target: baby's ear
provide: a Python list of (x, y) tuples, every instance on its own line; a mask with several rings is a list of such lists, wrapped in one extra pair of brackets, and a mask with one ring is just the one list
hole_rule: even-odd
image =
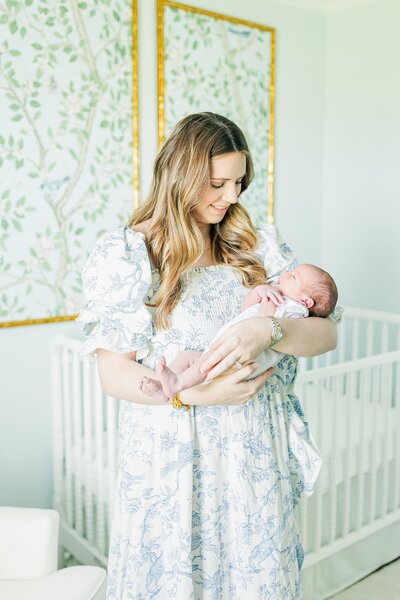
[(309, 297), (307, 297), (302, 299), (303, 304), (308, 308), (306, 309), (311, 309), (314, 305), (315, 303), (313, 299)]

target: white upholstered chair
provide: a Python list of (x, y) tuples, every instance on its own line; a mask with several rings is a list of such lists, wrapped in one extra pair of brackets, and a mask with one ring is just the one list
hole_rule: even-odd
[(57, 570), (58, 558), (59, 515), (55, 510), (27, 508), (0, 507), (0, 598), (8, 600), (105, 600), (106, 573), (104, 569), (92, 566), (76, 566)]

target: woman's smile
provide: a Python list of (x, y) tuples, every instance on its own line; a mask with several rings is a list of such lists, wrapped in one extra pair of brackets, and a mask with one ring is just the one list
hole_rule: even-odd
[(228, 206), (217, 205), (215, 204), (211, 204), (211, 207), (219, 213), (223, 213), (227, 210)]
[(246, 173), (246, 156), (241, 152), (232, 152), (215, 157), (211, 160), (210, 169), (210, 182), (199, 203), (191, 213), (199, 225), (208, 225), (217, 223), (222, 220), (231, 204), (235, 204), (238, 200), (241, 191), (242, 181)]

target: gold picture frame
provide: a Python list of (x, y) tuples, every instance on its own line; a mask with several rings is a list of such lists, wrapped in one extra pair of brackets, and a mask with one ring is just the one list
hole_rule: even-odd
[(267, 196), (266, 217), (268, 223), (274, 223), (274, 130), (275, 118), (274, 114), (275, 92), (275, 54), (276, 50), (275, 29), (271, 27), (257, 23), (183, 4), (169, 0), (157, 0), (157, 63), (158, 85), (157, 89), (158, 103), (158, 138), (159, 146), (163, 143), (165, 136), (165, 42), (165, 25), (164, 21), (166, 8), (180, 10), (222, 21), (232, 25), (238, 25), (245, 28), (256, 29), (269, 34), (269, 72), (268, 95), (268, 137), (266, 182)]

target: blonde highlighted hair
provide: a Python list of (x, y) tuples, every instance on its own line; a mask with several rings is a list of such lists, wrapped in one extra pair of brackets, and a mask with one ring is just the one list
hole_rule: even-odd
[[(204, 250), (204, 242), (199, 228), (192, 214), (210, 183), (210, 162), (214, 157), (233, 152), (242, 152), (246, 158), (246, 172), (242, 181), (241, 192), (247, 189), (253, 177), (253, 165), (248, 145), (240, 128), (226, 117), (209, 112), (191, 114), (179, 121), (161, 148), (155, 160), (152, 184), (146, 200), (133, 214), (128, 226), (132, 227), (150, 219), (150, 231), (146, 240), (151, 261), (160, 273), (160, 285), (155, 302), (156, 310), (155, 323), (157, 328), (166, 329), (169, 325), (169, 315), (179, 300), (182, 289), (181, 275), (199, 260)], [(254, 254), (257, 242), (256, 234), (248, 213), (240, 203), (231, 205), (220, 223), (210, 226), (212, 258), (216, 264), (227, 264), (238, 269), (241, 275), (243, 284), (248, 287), (265, 283), (266, 275), (265, 269)]]

